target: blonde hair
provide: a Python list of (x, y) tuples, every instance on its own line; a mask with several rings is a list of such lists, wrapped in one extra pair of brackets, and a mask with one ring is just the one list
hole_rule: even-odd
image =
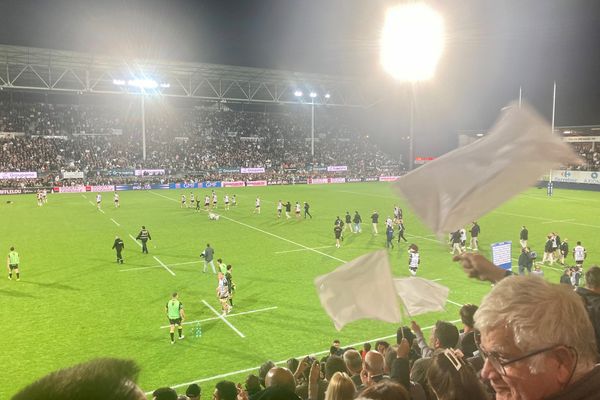
[(328, 385), (325, 395), (325, 400), (353, 400), (356, 392), (356, 388), (352, 380), (347, 373), (340, 372), (336, 372), (332, 377)]

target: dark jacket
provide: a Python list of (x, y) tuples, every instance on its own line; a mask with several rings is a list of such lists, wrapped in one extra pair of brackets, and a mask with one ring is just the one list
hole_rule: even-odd
[(596, 344), (600, 353), (600, 294), (586, 288), (582, 287), (577, 287), (575, 291), (581, 296), (584, 301), (585, 306), (591, 321), (594, 328), (596, 339)]
[(570, 384), (566, 389), (552, 396), (545, 398), (545, 400), (593, 400), (600, 399), (600, 366), (598, 363), (590, 372), (574, 383)]

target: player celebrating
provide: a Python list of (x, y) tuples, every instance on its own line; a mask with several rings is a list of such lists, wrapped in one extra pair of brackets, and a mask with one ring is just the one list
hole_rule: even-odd
[(230, 208), (229, 204), (230, 202), (228, 194), (226, 194), (224, 198), (225, 208), (225, 210), (229, 210)]
[(179, 208), (187, 208), (187, 202), (185, 194), (182, 194), (181, 199), (181, 207)]
[(253, 212), (253, 214), (256, 213), (260, 214), (261, 212), (260, 199), (261, 198), (257, 196), (255, 203), (255, 208)]
[(119, 196), (119, 195), (115, 190), (114, 195), (114, 204), (115, 208), (119, 208), (120, 207)]
[(100, 193), (97, 193), (96, 200), (97, 205), (97, 209), (99, 210), (101, 209), (101, 205), (102, 197)]
[(277, 214), (278, 218), (282, 218), (281, 217), (283, 206), (282, 201), (280, 200), (279, 199), (277, 206)]
[(420, 262), (420, 258), (418, 250), (418, 246), (414, 244), (410, 244), (408, 252), (409, 252), (409, 258), (408, 262), (409, 266), (409, 272), (410, 272), (412, 276), (416, 276), (417, 272)]
[(166, 311), (170, 326), (170, 332), (171, 344), (174, 344), (174, 335), (175, 325), (177, 325), (178, 333), (178, 340), (185, 339), (182, 330), (182, 323), (185, 318), (184, 310), (183, 305), (178, 299), (178, 293), (174, 292), (171, 298), (166, 305)]

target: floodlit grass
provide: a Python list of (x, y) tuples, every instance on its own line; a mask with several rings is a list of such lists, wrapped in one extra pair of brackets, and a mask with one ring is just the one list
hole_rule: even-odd
[[(21, 282), (0, 280), (1, 364), (5, 373), (0, 375), (0, 398), (7, 398), (26, 384), (51, 371), (100, 356), (131, 357), (141, 365), (140, 385), (146, 392), (161, 386), (204, 380), (200, 385), (212, 391), (217, 375), (252, 369), (268, 359), (276, 361), (328, 350), (331, 340), (339, 338), (344, 346), (395, 334), (396, 325), (373, 321), (354, 322), (338, 333), (320, 306), (313, 284), (313, 279), (362, 254), (385, 247), (385, 234), (371, 235), (370, 214), (378, 209), (382, 223), (398, 201), (404, 208), (408, 242), (418, 243), (422, 260), (419, 276), (438, 280), (451, 289), (449, 300), (458, 303), (478, 303), (491, 286), (468, 279), (451, 259), (448, 246), (439, 243), (392, 192), (388, 183), (286, 186), (262, 188), (218, 189), (220, 221), (210, 221), (205, 213), (180, 208), (179, 198), (191, 191), (121, 192), (121, 209), (113, 209), (111, 192), (104, 194), (103, 214), (94, 208), (94, 194), (52, 194), (46, 207), (38, 207), (32, 195), (2, 197), (15, 203), (1, 203), (0, 247), (6, 253), (13, 244), (21, 255)], [(522, 224), (529, 226), (531, 246), (541, 255), (545, 234), (555, 230), (573, 246), (580, 239), (588, 250), (587, 266), (600, 261), (595, 249), (600, 248), (600, 237), (594, 233), (600, 228), (600, 194), (592, 192), (556, 190), (553, 198), (546, 198), (545, 191), (532, 189), (481, 219), (480, 251), (489, 256), (491, 242), (513, 240), (513, 257), (518, 257), (518, 234)], [(237, 289), (233, 314), (268, 308), (272, 309), (226, 318), (244, 337), (217, 318), (202, 323), (202, 338), (191, 337), (192, 324), (184, 326), (185, 340), (170, 344), (164, 308), (172, 292), (179, 291), (189, 321), (216, 317), (202, 300), (219, 310), (215, 293), (216, 279), (211, 273), (203, 274), (199, 255), (208, 242), (215, 250), (215, 257), (233, 265), (233, 274)], [(363, 218), (363, 234), (346, 233), (342, 248), (334, 248), (333, 223), (337, 214), (342, 218), (345, 211), (359, 210)], [(310, 202), (313, 220), (276, 218), (275, 210), (277, 199)], [(408, 276), (406, 243), (390, 251), (395, 276)], [(425, 328), (439, 319), (458, 320), (458, 305), (448, 304), (445, 312), (419, 316), (415, 319)], [(146, 256), (128, 235), (136, 236), (142, 224), (151, 231), (150, 254)], [(125, 265), (116, 265), (112, 243), (118, 233), (125, 242)], [(226, 213), (222, 208), (223, 194), (237, 194), (239, 205)], [(560, 271), (545, 267), (546, 278), (558, 283)], [(252, 214), (256, 194), (262, 198), (262, 215)], [(173, 276), (154, 259), (154, 255), (177, 275)], [(247, 371), (227, 378), (239, 382)], [(208, 190), (195, 190), (196, 197), (201, 199)]]

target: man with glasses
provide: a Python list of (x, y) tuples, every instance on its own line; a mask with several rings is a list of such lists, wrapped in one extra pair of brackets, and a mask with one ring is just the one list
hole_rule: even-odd
[[(579, 399), (598, 399), (600, 395), (600, 365), (596, 365), (597, 355), (593, 329), (582, 302), (578, 295), (564, 285), (554, 285), (542, 279), (519, 276), (514, 276), (501, 280), (484, 299), (475, 315), (476, 342), (485, 361), (481, 374), (482, 379), (489, 381), (496, 393), (496, 400)], [(478, 258), (469, 260), (476, 263)]]

